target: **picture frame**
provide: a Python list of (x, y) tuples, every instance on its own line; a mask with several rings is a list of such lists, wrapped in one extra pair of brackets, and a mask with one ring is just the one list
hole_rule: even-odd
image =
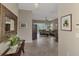
[(72, 31), (72, 14), (67, 14), (69, 15), (62, 16), (61, 19), (61, 30), (66, 31)]

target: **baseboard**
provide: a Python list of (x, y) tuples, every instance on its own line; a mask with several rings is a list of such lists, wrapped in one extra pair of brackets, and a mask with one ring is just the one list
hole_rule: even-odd
[(29, 41), (25, 40), (25, 43), (32, 43), (32, 41)]

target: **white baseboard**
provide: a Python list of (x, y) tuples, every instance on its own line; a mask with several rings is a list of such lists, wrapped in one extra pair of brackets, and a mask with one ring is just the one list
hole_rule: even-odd
[(32, 43), (32, 40), (30, 41), (25, 40), (25, 43)]

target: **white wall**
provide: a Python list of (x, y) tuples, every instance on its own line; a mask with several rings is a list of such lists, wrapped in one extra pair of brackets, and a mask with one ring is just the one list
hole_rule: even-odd
[[(79, 4), (60, 4), (58, 7), (58, 18), (59, 20), (58, 21), (59, 25), (58, 23), (59, 27), (58, 29), (59, 31), (59, 37), (58, 50), (58, 54), (61, 55), (79, 55), (79, 38), (76, 37), (76, 33), (78, 33), (79, 32), (79, 28), (76, 28), (76, 24), (78, 23), (79, 25)], [(60, 26), (61, 21), (60, 23), (61, 18), (60, 20), (61, 16), (64, 16), (68, 14), (72, 14), (72, 31), (61, 31)], [(78, 34), (78, 36), (79, 36), (79, 35)]]
[(6, 7), (17, 16), (18, 16), (18, 4), (14, 3), (1, 3)]
[[(20, 10), (19, 13), (19, 29), (18, 33), (21, 39), (27, 40), (25, 41), (27, 42), (32, 42), (32, 11)], [(21, 27), (21, 24), (26, 24), (26, 27)]]

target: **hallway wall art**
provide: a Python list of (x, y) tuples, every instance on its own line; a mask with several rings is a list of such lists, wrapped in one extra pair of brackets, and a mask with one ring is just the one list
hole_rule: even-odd
[(72, 14), (67, 14), (69, 15), (62, 16), (61, 19), (61, 25), (60, 23), (61, 27), (61, 30), (68, 31), (72, 31)]

